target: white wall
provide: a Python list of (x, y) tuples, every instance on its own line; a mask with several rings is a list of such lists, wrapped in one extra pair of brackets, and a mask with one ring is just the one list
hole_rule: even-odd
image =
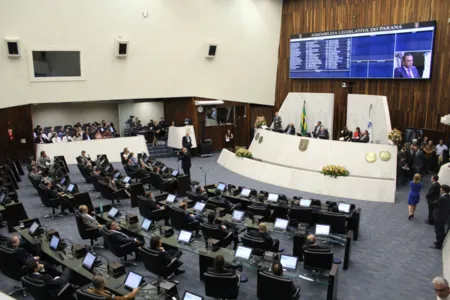
[(120, 126), (118, 112), (118, 105), (115, 103), (68, 103), (62, 104), (54, 103), (52, 104), (46, 104), (32, 105), (31, 108), (33, 124), (35, 128), (38, 124), (42, 127), (63, 125), (72, 125), (72, 126), (78, 122), (82, 123), (91, 123), (95, 121), (100, 122), (103, 120), (114, 123), (117, 130)]
[(369, 115), (370, 105), (372, 105), (371, 118), (373, 126), (372, 127), (372, 139), (373, 143), (389, 144), (388, 135), (392, 128), (386, 95), (385, 96), (352, 94), (348, 94), (347, 119), (347, 128), (353, 132), (359, 126), (362, 132), (368, 128)]
[[(193, 96), (272, 105), (274, 101), (281, 21), (282, 0), (192, 0), (188, 1), (172, 0), (135, 0), (131, 1), (115, 0), (80, 0), (69, 3), (58, 0), (42, 0), (38, 1), (16, 0), (2, 2), (0, 12), (0, 37), (11, 36), (20, 38), (21, 58), (11, 59), (6, 56), (6, 46), (0, 46), (0, 108), (30, 103), (63, 102)], [(81, 50), (82, 81), (58, 82), (30, 82), (28, 56), (31, 50), (45, 47)], [(115, 42), (118, 36), (129, 41), (129, 54), (127, 58), (117, 59), (114, 54)], [(216, 57), (212, 59), (205, 59), (204, 45), (206, 41), (216, 42), (218, 46)], [(148, 13), (148, 17), (143, 17), (143, 13)]]
[(118, 105), (119, 111), (119, 120), (121, 127), (121, 134), (123, 137), (125, 128), (125, 123), (129, 118), (129, 116), (133, 116), (137, 117), (142, 121), (142, 125), (147, 125), (151, 119), (155, 120), (159, 122), (161, 117), (164, 117), (164, 104), (161, 100), (157, 102), (152, 102), (130, 103), (122, 103)]
[(282, 125), (284, 129), (290, 122), (293, 122), (297, 133), (300, 132), (300, 125), (304, 101), (306, 101), (306, 111), (307, 131), (310, 132), (314, 129), (318, 121), (321, 121), (323, 126), (328, 129), (330, 137), (332, 140), (333, 126), (334, 104), (334, 94), (316, 93), (295, 93), (291, 92), (287, 96), (280, 109), (279, 114), (282, 119)]

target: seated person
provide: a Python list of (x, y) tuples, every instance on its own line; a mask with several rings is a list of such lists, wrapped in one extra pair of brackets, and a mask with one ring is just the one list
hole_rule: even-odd
[(32, 180), (37, 183), (39, 183), (41, 182), (43, 178), (41, 173), (35, 165), (33, 168), (32, 166), (30, 173), (29, 171), (28, 177)]
[[(31, 279), (38, 280), (44, 282), (46, 288), (51, 294), (56, 296), (67, 283), (69, 283), (72, 278), (71, 268), (65, 268), (61, 276), (54, 277), (48, 274), (43, 274), (42, 271), (44, 269), (44, 265), (40, 263), (33, 257), (26, 259), (26, 266), (28, 273), (27, 277)], [(71, 291), (66, 294), (73, 294), (76, 290), (72, 287), (70, 287)]]
[(100, 130), (97, 130), (95, 134), (95, 139), (103, 139), (103, 136)]
[(138, 165), (138, 161), (134, 153), (135, 152), (131, 152), (129, 155), (129, 159), (133, 162), (134, 165)]
[(296, 131), (295, 133), (295, 128), (293, 123), (291, 122), (284, 130), (283, 132), (290, 135), (295, 135)]
[(361, 136), (359, 141), (362, 143), (368, 143), (370, 141), (369, 134), (367, 130), (365, 130), (363, 134)]
[(119, 244), (119, 245), (123, 245), (132, 242), (136, 244), (136, 247), (139, 247), (145, 245), (145, 241), (143, 237), (137, 238), (130, 237), (124, 233), (120, 231), (120, 228), (115, 221), (108, 221), (106, 224), (106, 228), (111, 232), (114, 238), (115, 242)]
[[(265, 208), (264, 214), (262, 215), (266, 220), (270, 218), (272, 214), (272, 213), (268, 207), (264, 204), (265, 199), (265, 195), (263, 194), (258, 194), (257, 196), (257, 200), (256, 202), (252, 202), (249, 206), (249, 208), (254, 207), (261, 208)], [(250, 211), (249, 214), (250, 215), (251, 215)]]
[(89, 163), (92, 167), (93, 163), (93, 161), (92, 163), (90, 156), (85, 153), (87, 152), (83, 150), (81, 153), (80, 160), (80, 164), (85, 165), (89, 165)]
[(211, 204), (216, 206), (225, 208), (226, 212), (226, 213), (230, 213), (232, 210), (237, 209), (239, 209), (238, 210), (242, 208), (242, 204), (241, 203), (235, 204), (233, 205), (230, 201), (225, 198), (221, 196), (221, 191), (218, 189), (216, 189), (215, 192), (215, 196), (211, 198), (208, 200), (208, 204)]
[(125, 148), (124, 148), (122, 156), (122, 159), (124, 162), (127, 161), (128, 157), (130, 153), (129, 149), (127, 147)]
[(339, 140), (343, 141), (347, 141), (351, 140), (352, 136), (351, 137), (351, 133), (346, 126), (345, 126), (343, 130), (341, 132), (341, 136)]
[(329, 135), (327, 129), (323, 127), (321, 127), (319, 133), (317, 137), (321, 139), (329, 139)]
[(61, 137), (59, 137), (57, 133), (54, 133), (51, 140), (53, 144), (54, 143), (62, 143), (62, 141)]
[(107, 300), (130, 300), (134, 299), (140, 290), (141, 289), (137, 288), (133, 289), (130, 293), (124, 296), (116, 296), (114, 295), (109, 291), (105, 289), (105, 281), (102, 275), (95, 275), (93, 278), (93, 287), (88, 287), (87, 292), (97, 295), (102, 296), (107, 298)]
[(51, 181), (49, 180), (45, 180), (44, 183), (45, 191), (47, 194), (48, 198), (53, 199), (57, 198), (61, 199), (61, 214), (67, 215), (68, 213), (65, 212), (65, 209), (67, 209), (72, 213), (74, 213), (74, 210), (72, 202), (68, 199), (62, 196), (65, 193), (61, 192), (58, 193), (58, 192), (55, 186), (53, 186)]
[(98, 229), (102, 228), (102, 225), (99, 224), (97, 220), (88, 213), (88, 208), (86, 205), (82, 205), (79, 207), (79, 211), (83, 222), (88, 229)]
[[(166, 265), (169, 265), (173, 258), (180, 258), (182, 254), (182, 252), (176, 249), (171, 249), (165, 250), (162, 246), (162, 241), (161, 237), (157, 236), (153, 236), (150, 241), (150, 249), (153, 250), (157, 250), (161, 253), (163, 253), (165, 259)], [(178, 268), (181, 266), (181, 262), (177, 261), (176, 264), (177, 264), (177, 268), (174, 273), (177, 275), (184, 273), (186, 271)]]
[(359, 127), (356, 127), (356, 129), (353, 134), (352, 141), (354, 142), (358, 142), (361, 136), (361, 131)]
[(124, 166), (124, 169), (125, 167), (127, 173), (133, 174), (136, 173), (138, 177), (143, 178), (148, 177), (151, 175), (150, 174), (147, 170), (137, 163), (136, 164), (133, 162), (133, 158), (130, 154)]
[(40, 156), (36, 162), (37, 163), (37, 167), (42, 170), (43, 169), (47, 168), (51, 166), (51, 161), (49, 157), (47, 155), (45, 151), (41, 151), (40, 154)]
[[(222, 238), (223, 238), (221, 245), (222, 247), (226, 247), (228, 245), (233, 241), (234, 245), (233, 249), (236, 250), (239, 242), (237, 229), (231, 230), (227, 228), (226, 223), (216, 220), (216, 213), (212, 211), (209, 213), (207, 218), (208, 220), (207, 224), (218, 229), (222, 234)], [(232, 235), (228, 234), (232, 233)]]
[(203, 201), (207, 201), (209, 198), (206, 192), (203, 187), (198, 186), (195, 191), (197, 197), (201, 198)]
[[(280, 262), (276, 261), (272, 264), (272, 271), (274, 275), (281, 276), (283, 275), (283, 267)], [(295, 286), (294, 282), (292, 285), (292, 294), (294, 295), (296, 293), (297, 289)]]
[(274, 252), (283, 252), (284, 249), (279, 249), (279, 240), (277, 239), (272, 239), (272, 238), (267, 232), (267, 227), (265, 223), (260, 223), (259, 226), (258, 231), (254, 230), (250, 230), (247, 234), (256, 238), (260, 238), (264, 239), (267, 251), (268, 250)]
[(54, 277), (62, 275), (53, 265), (48, 262), (41, 260), (39, 256), (34, 256), (27, 250), (21, 247), (21, 241), (17, 235), (12, 235), (7, 239), (7, 244), (8, 248), (13, 249), (18, 258), (20, 262), (21, 266), (26, 266), (27, 260), (30, 258), (32, 258), (38, 262), (38, 263), (43, 265), (43, 268), (39, 270), (42, 273), (46, 273)]
[(146, 196), (148, 197), (149, 205), (150, 210), (153, 211), (161, 209), (164, 210), (165, 225), (168, 226), (170, 226), (169, 220), (169, 216), (165, 208), (165, 206), (160, 206), (155, 200), (152, 193), (150, 191)]
[(224, 257), (221, 255), (217, 255), (215, 258), (214, 263), (214, 267), (210, 267), (206, 269), (208, 273), (218, 274), (235, 275), (236, 273), (235, 266), (226, 263)]
[(311, 133), (311, 134), (313, 137), (317, 137), (319, 135), (320, 131), (321, 128), (323, 127), (321, 121), (318, 121), (315, 127), (314, 126), (314, 130)]
[(190, 223), (194, 222), (198, 222), (197, 223), (195, 226), (194, 224), (194, 228), (196, 232), (196, 235), (199, 236), (199, 231), (200, 227), (199, 224), (203, 222), (203, 220), (200, 215), (195, 215), (187, 211), (187, 203), (183, 201), (184, 202), (180, 202), (179, 207), (184, 211), (186, 220)]
[(161, 170), (159, 166), (154, 166), (153, 168), (153, 172), (157, 174), (158, 174), (158, 175), (163, 182), (168, 182), (175, 181), (176, 179), (172, 177), (166, 178), (165, 178), (162, 173), (161, 175)]
[(130, 193), (124, 188), (117, 188), (117, 187), (114, 181), (113, 180), (112, 181), (110, 176), (106, 176), (105, 175), (104, 180), (105, 183), (112, 193), (120, 192), (121, 191), (123, 193), (117, 193), (120, 195), (116, 195), (120, 198), (127, 198), (131, 197)]
[(101, 175), (101, 168), (99, 167), (95, 167), (91, 173), (90, 172), (90, 177), (94, 179), (94, 178), (98, 181), (100, 181), (102, 176)]
[(112, 137), (111, 133), (109, 129), (106, 129), (103, 135), (103, 139), (105, 139), (112, 138)]
[(307, 236), (307, 244), (303, 246), (305, 250), (320, 250), (318, 249), (325, 250), (331, 250), (331, 248), (325, 245), (318, 245), (317, 242), (316, 237), (312, 234), (311, 234)]

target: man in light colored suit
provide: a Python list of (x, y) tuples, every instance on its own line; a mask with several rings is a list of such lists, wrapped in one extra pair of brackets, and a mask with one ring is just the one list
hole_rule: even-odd
[(88, 214), (88, 208), (86, 205), (82, 205), (79, 207), (79, 211), (84, 224), (85, 224), (88, 229), (91, 229), (102, 228), (102, 225), (99, 224), (96, 219)]

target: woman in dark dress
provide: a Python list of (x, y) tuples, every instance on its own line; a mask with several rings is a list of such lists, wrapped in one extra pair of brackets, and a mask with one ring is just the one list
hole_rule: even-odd
[(230, 129), (228, 129), (225, 136), (225, 148), (231, 151), (234, 147), (234, 138), (233, 134), (232, 134)]
[(420, 193), (422, 186), (420, 182), (421, 177), (420, 174), (415, 174), (413, 179), (410, 183), (410, 191), (408, 199), (408, 212), (409, 214), (408, 219), (410, 220), (414, 217), (414, 213), (416, 209), (416, 205), (419, 203), (420, 199)]

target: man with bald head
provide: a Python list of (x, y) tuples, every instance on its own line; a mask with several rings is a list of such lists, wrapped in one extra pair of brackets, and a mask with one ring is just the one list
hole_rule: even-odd
[(312, 234), (311, 234), (307, 236), (307, 244), (305, 245), (305, 249), (308, 250), (329, 250), (331, 249), (327, 246), (323, 245), (318, 245), (317, 242), (316, 237)]
[(249, 235), (256, 238), (260, 238), (264, 239), (266, 247), (269, 251), (276, 252), (282, 252), (285, 250), (283, 249), (279, 249), (279, 240), (277, 239), (273, 239), (267, 232), (267, 227), (265, 223), (260, 223), (258, 229), (258, 231), (254, 230), (250, 230), (247, 235)]
[(82, 205), (79, 207), (79, 211), (83, 222), (85, 224), (88, 229), (98, 229), (102, 228), (102, 227), (95, 218), (89, 215), (88, 211), (88, 207), (86, 205)]
[(116, 296), (114, 295), (109, 291), (105, 289), (105, 283), (104, 279), (102, 275), (95, 275), (93, 278), (93, 288), (87, 288), (89, 293), (105, 297), (109, 300), (115, 299), (116, 300), (129, 300), (134, 299), (140, 290), (141, 289), (137, 288), (133, 289), (130, 293), (124, 296)]
[(291, 122), (285, 129), (283, 132), (289, 135), (295, 135), (296, 131), (295, 133), (295, 128), (293, 123)]
[(439, 276), (440, 277), (435, 277), (432, 282), (433, 283), (433, 287), (435, 291), (436, 297), (437, 295), (437, 300), (450, 300), (450, 290), (448, 281), (444, 278)]

